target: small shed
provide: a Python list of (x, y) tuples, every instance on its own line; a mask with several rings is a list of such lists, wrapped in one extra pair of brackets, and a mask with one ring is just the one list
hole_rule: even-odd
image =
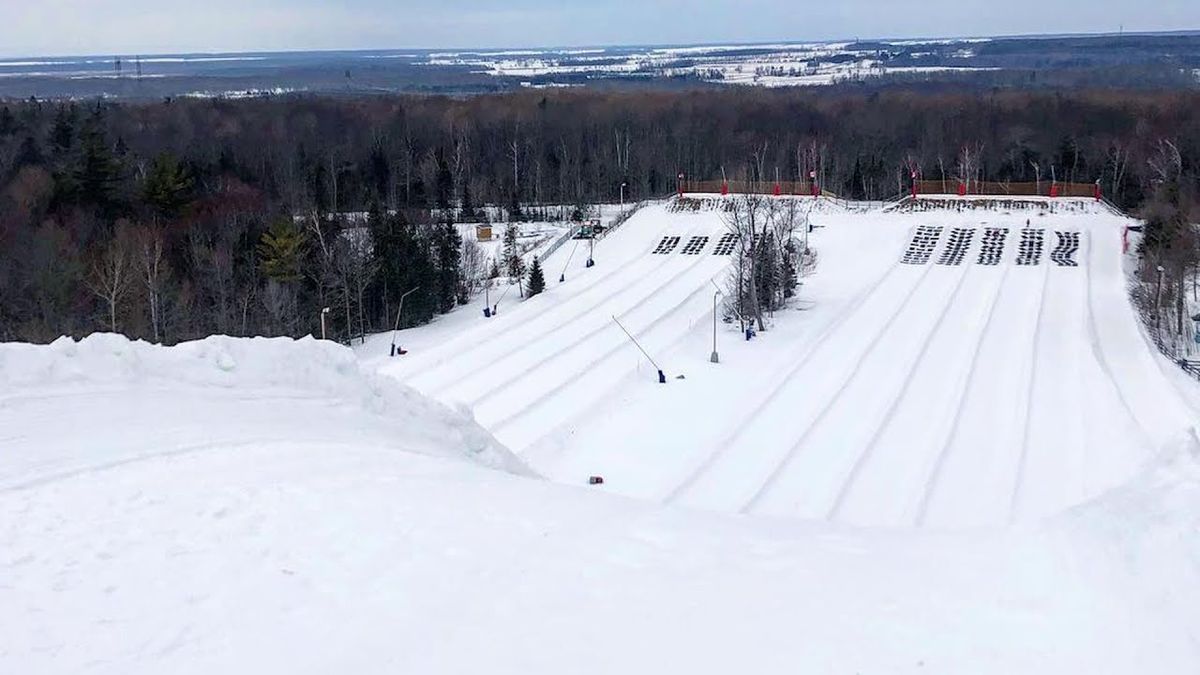
[(477, 241), (482, 242), (491, 241), (493, 238), (492, 226), (489, 224), (477, 224), (475, 228)]

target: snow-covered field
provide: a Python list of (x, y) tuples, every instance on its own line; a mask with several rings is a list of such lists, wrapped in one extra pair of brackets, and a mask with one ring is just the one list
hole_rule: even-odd
[[(352, 351), (318, 341), (212, 339), (164, 349), (104, 335), (46, 346), (0, 346), (0, 673), (398, 672), (431, 673), (861, 672), (866, 673), (1192, 673), (1200, 666), (1200, 480), (1197, 387), (1150, 350), (1128, 304), (1120, 242), (1125, 220), (1088, 203), (1063, 201), (1057, 209), (844, 212), (830, 201), (814, 212), (820, 265), (794, 308), (775, 315), (772, 328), (748, 343), (727, 325), (717, 328), (721, 363), (711, 365), (713, 286), (730, 259), (712, 253), (724, 227), (716, 211), (682, 214), (651, 205), (597, 245), (593, 269), (565, 246), (546, 260), (549, 291), (524, 303), (508, 298), (494, 319), (483, 319), (480, 302), (400, 335), (409, 355), (389, 359), (387, 334)], [(666, 386), (614, 324), (613, 315), (640, 339), (670, 377)], [(943, 228), (926, 249), (909, 246), (920, 227)], [(1044, 235), (1043, 246), (1019, 245), (1026, 222)], [(981, 244), (989, 228), (1008, 228), (1004, 246)], [(667, 254), (651, 254), (668, 235), (682, 238)], [(709, 237), (696, 256), (681, 251), (694, 237)], [(1078, 235), (1079, 249), (1061, 246), (1056, 232)]]
[(640, 76), (692, 77), (711, 82), (774, 87), (793, 86), (818, 86), (891, 74), (989, 70), (968, 65), (975, 54), (972, 46), (988, 40), (958, 39), (948, 40), (855, 43), (833, 42), (629, 48), (513, 50), (430, 53), (426, 64), (437, 66), (466, 66), (477, 72), (499, 77), (537, 78), (522, 82), (525, 87), (577, 86), (580, 79)]

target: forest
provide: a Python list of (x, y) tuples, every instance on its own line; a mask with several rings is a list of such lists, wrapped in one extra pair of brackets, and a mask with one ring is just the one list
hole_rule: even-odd
[(241, 100), (174, 98), (151, 103), (29, 100), (0, 102), (0, 340), (44, 341), (106, 329), (165, 344), (216, 333), (248, 335), (318, 335), (320, 308), (331, 307), (329, 336), (342, 340), (394, 325), (399, 294), (411, 289), (401, 324), (420, 324), (466, 300), (495, 269), (452, 224), (496, 216), (519, 222), (540, 205), (578, 206), (617, 201), (622, 189), (629, 202), (673, 194), (679, 175), (691, 179), (804, 180), (814, 174), (821, 187), (847, 199), (888, 200), (906, 193), (913, 172), (929, 180), (1100, 182), (1106, 197), (1125, 210), (1148, 217), (1147, 255), (1170, 272), (1158, 304), (1182, 295), (1196, 269), (1196, 202), (1200, 187), (1200, 93), (1184, 91), (913, 91), (901, 87), (876, 90), (531, 91), (475, 96), (278, 97)]

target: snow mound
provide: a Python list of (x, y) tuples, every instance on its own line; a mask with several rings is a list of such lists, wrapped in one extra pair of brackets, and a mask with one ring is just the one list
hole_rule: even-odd
[[(179, 398), (201, 392), (208, 397), (253, 401), (264, 397), (327, 400), (404, 430), (396, 440), (427, 454), (442, 447), (448, 455), (464, 456), (485, 466), (523, 475), (534, 475), (514, 455), (474, 421), (468, 410), (449, 408), (396, 381), (361, 368), (353, 351), (340, 345), (311, 338), (235, 338), (220, 335), (168, 347), (130, 340), (117, 334), (95, 334), (78, 341), (64, 336), (47, 346), (16, 343), (0, 344), (0, 383), (4, 388), (0, 406), (25, 398), (106, 392), (111, 397), (137, 402), (149, 392)], [(188, 418), (188, 411), (180, 410), (179, 418)], [(427, 442), (405, 443), (415, 437)], [(288, 404), (275, 404), (275, 408), (288, 408)], [(197, 409), (190, 417), (204, 415)]]

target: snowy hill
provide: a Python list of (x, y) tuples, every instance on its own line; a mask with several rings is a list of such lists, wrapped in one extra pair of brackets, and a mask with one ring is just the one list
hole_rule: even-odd
[[(747, 345), (732, 326), (717, 328), (721, 365), (710, 364), (714, 284), (725, 275), (730, 260), (717, 249), (725, 230), (718, 197), (689, 197), (687, 209), (665, 204), (645, 209), (599, 246), (596, 269), (568, 268), (566, 282), (487, 321), (480, 316), (412, 332), (418, 346), (404, 359), (384, 362), (381, 370), (436, 398), (471, 405), (482, 424), (544, 475), (572, 484), (605, 475), (605, 489), (644, 498), (719, 510), (891, 526), (992, 526), (1051, 515), (1125, 482), (1165, 445), (1189, 433), (1197, 412), (1143, 338), (1126, 296), (1121, 247), (1122, 231), (1132, 222), (1091, 199), (923, 199), (860, 213), (824, 199), (812, 213), (820, 265), (793, 309), (775, 317), (774, 328)], [(672, 379), (666, 386), (657, 384), (654, 369), (611, 320), (619, 317)], [(545, 263), (552, 272), (564, 265), (565, 250)]]
[[(352, 351), (319, 341), (213, 339), (163, 349), (105, 334), (46, 346), (0, 346), (0, 672), (73, 673), (664, 673), (797, 672), (978, 673), (1192, 673), (1200, 663), (1200, 635), (1192, 618), (1200, 601), (1200, 439), (1196, 434), (1197, 389), (1149, 349), (1125, 298), (1120, 217), (1082, 204), (1055, 214), (1041, 207), (848, 213), (829, 205), (815, 220), (821, 264), (796, 303), (753, 342), (720, 325), (720, 364), (711, 364), (713, 281), (724, 273), (719, 210), (674, 213), (664, 204), (645, 209), (598, 245), (594, 269), (566, 247), (547, 260), (548, 292), (484, 320), (478, 304), (400, 336), (410, 354), (389, 359), (387, 335)], [(612, 314), (638, 335), (671, 377), (666, 385), (613, 324)]]

